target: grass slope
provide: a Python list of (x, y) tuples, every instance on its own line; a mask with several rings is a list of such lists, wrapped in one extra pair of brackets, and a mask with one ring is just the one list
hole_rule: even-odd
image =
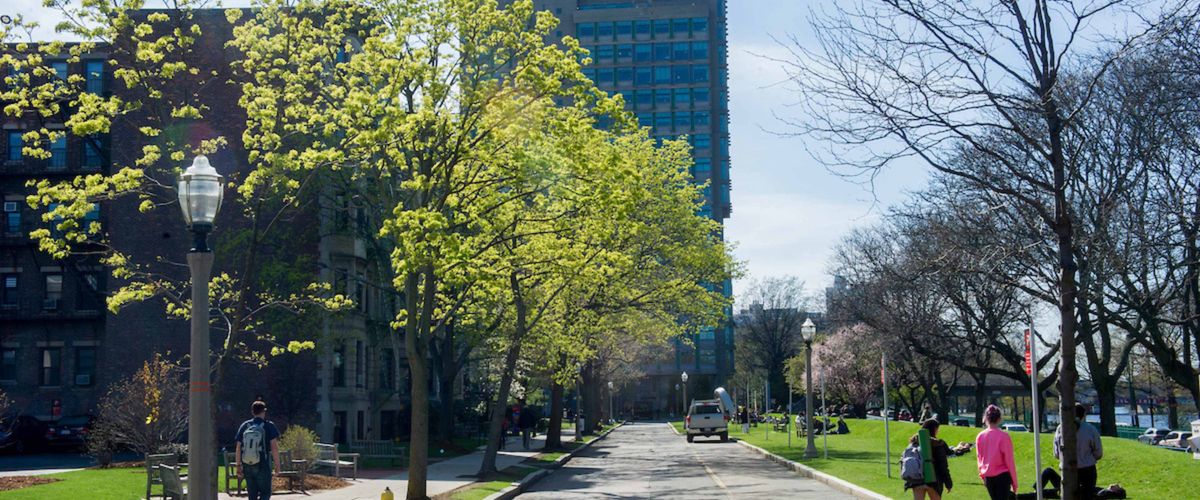
[[(792, 435), (792, 448), (787, 445), (787, 434), (769, 431), (770, 425), (753, 427), (749, 434), (742, 434), (740, 426), (730, 426), (730, 436), (743, 440), (772, 452), (888, 496), (903, 499), (911, 498), (911, 493), (904, 491), (896, 463), (908, 440), (917, 430), (917, 424), (902, 422), (890, 422), (893, 478), (888, 478), (885, 467), (884, 434), (883, 422), (870, 420), (847, 420), (852, 434), (828, 436), (829, 459), (804, 460), (802, 456), (805, 445), (805, 438)], [(1120, 483), (1126, 488), (1131, 499), (1200, 498), (1195, 485), (1190, 481), (1200, 466), (1189, 454), (1148, 446), (1131, 440), (1103, 437), (1105, 456), (1100, 462), (1098, 471), (1100, 484)], [(971, 453), (950, 459), (950, 470), (956, 486), (948, 497), (956, 500), (987, 499), (987, 494), (977, 474), (975, 455)], [(1032, 491), (1034, 475), (1033, 433), (1012, 433), (1021, 491)], [(972, 442), (980, 429), (962, 427), (942, 426), (938, 435), (952, 445), (961, 441)], [(1043, 434), (1041, 439), (1043, 467), (1058, 465), (1052, 454), (1052, 434)], [(816, 446), (821, 451), (822, 436), (816, 435)], [(675, 422), (676, 428), (682, 430), (682, 422)]]

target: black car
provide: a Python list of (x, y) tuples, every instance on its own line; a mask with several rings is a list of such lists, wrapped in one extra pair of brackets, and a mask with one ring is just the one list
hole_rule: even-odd
[(41, 449), (46, 444), (46, 434), (48, 427), (46, 423), (34, 417), (26, 415), (21, 415), (9, 418), (0, 424), (0, 451), (21, 454)]
[(47, 445), (56, 448), (82, 448), (85, 444), (87, 436), (90, 431), (94, 418), (90, 415), (77, 415), (62, 418), (48, 426), (45, 434)]

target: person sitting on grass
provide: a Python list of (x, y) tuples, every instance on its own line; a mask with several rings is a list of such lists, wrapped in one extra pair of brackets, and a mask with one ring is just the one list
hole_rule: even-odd
[[(1053, 469), (1048, 467), (1043, 470), (1039, 480), (1043, 487), (1043, 498), (1048, 499), (1061, 499), (1061, 487), (1062, 479), (1059, 473)], [(1092, 488), (1092, 497), (1099, 499), (1123, 499), (1127, 498), (1127, 493), (1123, 487), (1119, 484), (1114, 483), (1105, 488), (1096, 487)], [(1036, 491), (1016, 495), (1016, 500), (1037, 500), (1037, 495)]]
[(839, 416), (837, 423), (836, 434), (848, 434), (850, 431), (846, 422), (843, 416)]

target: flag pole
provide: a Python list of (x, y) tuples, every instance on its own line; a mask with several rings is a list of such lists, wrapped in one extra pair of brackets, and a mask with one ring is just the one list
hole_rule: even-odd
[(885, 440), (885, 456), (888, 478), (892, 477), (890, 453), (890, 436), (888, 410), (887, 385), (886, 370), (886, 352), (881, 357), (881, 381), (883, 388), (883, 407), (881, 412), (884, 420)]
[(826, 398), (824, 368), (822, 368), (820, 375), (822, 406), (824, 410), (825, 424), (823, 428), (823, 437), (824, 459), (828, 460), (828, 443), (827, 439), (829, 432), (830, 423), (829, 418), (829, 412)]
[(1027, 346), (1027, 371), (1031, 378), (1032, 413), (1034, 439), (1035, 473), (1035, 484), (1037, 500), (1043, 500), (1043, 488), (1041, 477), (1042, 466), (1041, 461), (1040, 430), (1040, 420), (1038, 371), (1036, 367), (1036, 336), (1032, 314), (1030, 314), (1029, 329), (1026, 334)]

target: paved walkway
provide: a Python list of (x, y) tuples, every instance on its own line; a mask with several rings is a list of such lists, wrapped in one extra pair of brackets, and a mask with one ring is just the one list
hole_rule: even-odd
[(722, 443), (717, 440), (698, 440), (692, 445), (661, 422), (627, 424), (576, 456), (562, 468), (552, 473), (518, 499), (556, 500), (610, 498), (631, 499), (800, 499), (837, 500), (853, 498), (815, 480), (798, 475), (733, 442)]
[[(377, 500), (386, 487), (395, 493), (396, 498), (404, 498), (404, 494), (407, 490), (407, 472), (369, 470), (365, 472), (360, 468), (358, 480), (350, 480), (351, 486), (334, 490), (311, 491), (309, 495), (297, 493), (275, 493), (271, 495), (272, 500), (304, 499), (309, 500)], [(427, 492), (431, 496), (450, 491), (474, 482), (484, 453), (482, 447), (473, 453), (431, 464), (428, 469)], [(497, 468), (502, 469), (516, 464), (538, 454), (544, 443), (544, 436), (539, 436), (529, 451), (522, 450), (520, 437), (508, 437), (507, 450), (502, 450), (497, 457)], [(246, 495), (236, 496), (227, 495), (223, 492), (218, 495), (219, 500), (236, 499), (244, 499)], [(570, 438), (570, 433), (564, 432), (564, 439)], [(224, 485), (223, 478), (220, 484)]]

